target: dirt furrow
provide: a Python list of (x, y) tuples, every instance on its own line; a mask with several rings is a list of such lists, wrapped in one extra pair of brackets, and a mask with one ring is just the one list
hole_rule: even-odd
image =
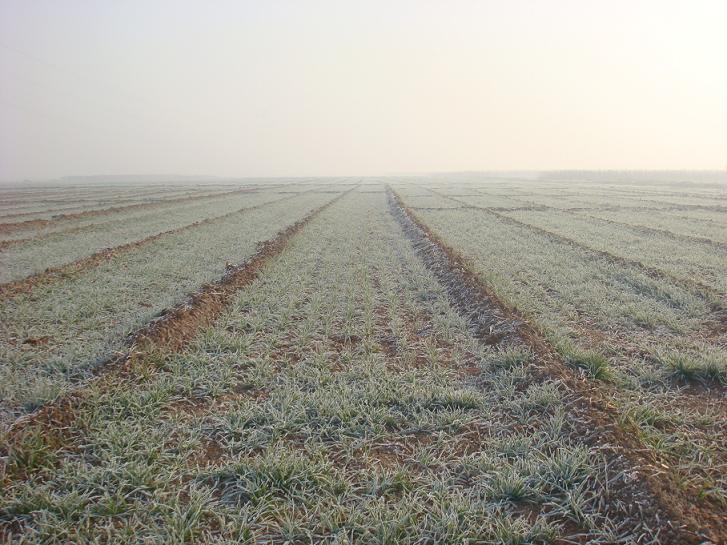
[(444, 286), (454, 306), (467, 320), (473, 330), (486, 342), (490, 339), (501, 345), (519, 339), (537, 354), (540, 365), (535, 373), (543, 380), (559, 379), (576, 395), (570, 407), (570, 421), (577, 434), (587, 443), (601, 450), (616, 474), (629, 476), (630, 481), (613, 482), (612, 489), (623, 503), (620, 507), (626, 509), (631, 515), (660, 536), (660, 543), (698, 544), (710, 540), (715, 543), (724, 543), (727, 538), (727, 527), (722, 507), (690, 493), (655, 453), (643, 445), (634, 434), (620, 426), (618, 410), (610, 403), (603, 386), (585, 379), (567, 365), (527, 320), (517, 312), (503, 304), (469, 267), (463, 258), (440, 239), (406, 206), (398, 195), (389, 188), (391, 210), (426, 265)]
[(198, 331), (212, 323), (232, 300), (236, 292), (253, 282), (267, 262), (281, 253), (293, 236), (299, 232), (316, 216), (355, 189), (354, 187), (335, 197), (325, 204), (309, 212), (305, 217), (281, 231), (274, 237), (259, 244), (255, 254), (236, 266), (228, 266), (227, 271), (219, 281), (203, 285), (186, 300), (129, 336), (127, 340), (128, 349), (124, 352), (110, 357), (94, 368), (94, 376), (68, 393), (30, 413), (15, 420), (4, 435), (6, 445), (0, 448), (0, 456), (29, 429), (40, 429), (48, 435), (50, 444), (60, 446), (83, 402), (88, 381), (97, 381), (102, 388), (114, 388), (119, 378), (134, 372), (136, 367), (153, 353), (178, 351), (194, 338)]
[(6, 249), (16, 245), (20, 245), (34, 240), (34, 238), (30, 237), (32, 238), (12, 239), (0, 241), (0, 252)]
[(97, 209), (74, 213), (61, 214), (49, 219), (37, 219), (24, 221), (13, 223), (0, 223), (0, 233), (14, 232), (18, 230), (43, 227), (62, 221), (89, 217), (109, 215), (134, 210), (146, 209), (158, 207), (166, 205), (197, 200), (197, 201), (221, 198), (230, 195), (242, 193), (254, 192), (259, 189), (253, 188), (242, 188), (232, 191), (218, 194), (194, 195), (170, 199), (165, 199), (152, 202), (138, 203), (101, 209)]
[(286, 200), (294, 198), (299, 194), (286, 196), (272, 201), (252, 206), (244, 207), (222, 215), (204, 219), (184, 226), (158, 233), (142, 239), (110, 248), (107, 248), (75, 261), (61, 266), (49, 268), (40, 273), (34, 274), (18, 281), (0, 284), (0, 300), (32, 291), (37, 285), (45, 285), (95, 267), (119, 255), (149, 244), (162, 238), (180, 233), (207, 224), (217, 222), (238, 214), (244, 213)]

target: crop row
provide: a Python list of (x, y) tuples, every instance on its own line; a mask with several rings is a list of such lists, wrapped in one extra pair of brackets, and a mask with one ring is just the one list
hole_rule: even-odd
[(46, 284), (40, 283), (27, 293), (21, 293), (0, 302), (0, 322), (3, 328), (0, 338), (0, 396), (4, 421), (53, 397), (124, 346), (125, 337), (165, 309), (173, 307), (178, 301), (204, 283), (219, 278), (229, 265), (235, 265), (254, 253), (258, 242), (269, 239), (277, 232), (331, 199), (334, 195), (309, 193), (228, 217), (168, 236), (115, 256), (96, 266)]
[(9, 246), (0, 252), (0, 263), (2, 267), (0, 282), (9, 282), (42, 272), (50, 267), (57, 267), (74, 261), (104, 249), (130, 243), (166, 231), (174, 230), (216, 217), (222, 217), (238, 211), (243, 212), (249, 208), (289, 197), (268, 191), (227, 195), (218, 199), (206, 199), (175, 204), (150, 210), (146, 209), (124, 213), (120, 212), (109, 217), (80, 220), (47, 235), (37, 235)]
[(210, 194), (217, 192), (224, 192), (224, 190), (202, 190), (194, 188), (168, 188), (164, 190), (113, 191), (109, 190), (100, 194), (87, 194), (80, 192), (68, 191), (57, 196), (49, 195), (40, 195), (23, 200), (17, 200), (17, 198), (3, 198), (0, 208), (0, 218), (3, 222), (7, 222), (9, 218), (16, 218), (20, 216), (43, 215), (52, 215), (77, 210), (108, 207), (114, 205), (155, 201), (186, 196)]
[[(521, 543), (559, 540), (590, 543), (641, 542), (673, 531), (655, 521), (650, 498), (630, 473), (613, 470), (600, 449), (580, 441), (567, 411), (573, 394), (558, 380), (534, 380), (535, 355), (516, 343), (501, 351), (479, 342), (389, 213), (383, 192), (351, 194), (312, 220), (237, 298), (223, 316), (182, 353), (149, 355), (106, 387), (91, 382), (81, 405), (74, 407), (67, 435), (59, 443), (50, 432), (31, 429), (10, 446), (0, 516), (5, 532), (19, 543), (46, 542), (92, 543), (112, 536), (116, 542), (205, 543)], [(617, 491), (630, 484), (633, 488), (632, 503), (624, 502)]]
[[(470, 196), (454, 197), (432, 190), (431, 198), (437, 200), (438, 208), (448, 208), (440, 205), (449, 200), (449, 205), (472, 206), (483, 209), (484, 213), (510, 219), (519, 224), (532, 226), (540, 232), (551, 235), (567, 242), (600, 252), (604, 252), (661, 271), (686, 282), (693, 281), (712, 289), (718, 299), (727, 294), (727, 279), (723, 273), (727, 268), (727, 248), (708, 240), (700, 240), (652, 229), (646, 229), (620, 222), (610, 221), (589, 215), (581, 215), (542, 205), (525, 209), (521, 207), (505, 208), (478, 205), (484, 198), (474, 198)], [(416, 207), (427, 208), (420, 203), (427, 197), (418, 197), (408, 202), (416, 202)]]
[[(693, 490), (695, 497), (708, 496), (723, 503), (727, 497), (725, 431), (727, 408), (723, 386), (727, 379), (727, 359), (722, 309), (701, 290), (660, 277), (654, 277), (644, 270), (588, 249), (494, 213), (479, 209), (433, 210), (422, 208), (414, 211), (439, 237), (464, 257), (471, 268), (499, 298), (531, 320), (566, 362), (594, 379), (608, 384), (624, 423), (634, 424), (643, 440), (659, 455), (664, 455)], [(703, 384), (694, 393), (682, 386)]]
[(611, 221), (616, 221), (640, 227), (654, 228), (692, 237), (698, 237), (719, 242), (727, 246), (727, 210), (721, 213), (714, 211), (662, 212), (657, 210), (643, 211), (602, 211), (594, 210), (587, 214)]
[(37, 199), (25, 204), (5, 207), (0, 213), (0, 220), (2, 224), (9, 223), (18, 223), (24, 221), (38, 219), (52, 219), (53, 217), (105, 209), (106, 208), (138, 204), (164, 202), (165, 201), (174, 202), (184, 198), (220, 195), (236, 189), (235, 187), (217, 189), (211, 188), (199, 190), (187, 189), (148, 192), (142, 191), (136, 192), (122, 193), (109, 190), (107, 194), (91, 198), (77, 196), (70, 192), (62, 199)]
[[(707, 210), (694, 209), (684, 210), (677, 210), (666, 208), (660, 209), (651, 207), (629, 206), (616, 207), (610, 197), (600, 206), (585, 206), (580, 208), (570, 209), (549, 204), (532, 195), (525, 199), (520, 195), (515, 196), (489, 192), (467, 195), (466, 204), (482, 207), (499, 209), (500, 211), (533, 209), (552, 212), (561, 215), (565, 211), (573, 215), (579, 215), (591, 219), (595, 218), (632, 227), (648, 230), (677, 238), (681, 238), (683, 242), (696, 242), (715, 241), (723, 244), (727, 242), (727, 207), (721, 211), (717, 209)], [(691, 237), (704, 240), (690, 240)], [(636, 204), (629, 200), (629, 204)]]

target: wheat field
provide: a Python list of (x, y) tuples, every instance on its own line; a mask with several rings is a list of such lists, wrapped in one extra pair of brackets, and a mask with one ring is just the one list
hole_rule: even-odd
[(485, 176), (279, 179), (216, 183), (0, 186), (0, 543), (328, 543), (332, 544), (725, 543), (727, 530), (727, 185), (700, 179), (635, 179), (555, 173), (538, 178)]

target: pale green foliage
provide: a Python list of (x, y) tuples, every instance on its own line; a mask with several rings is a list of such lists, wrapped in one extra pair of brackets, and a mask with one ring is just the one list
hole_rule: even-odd
[[(87, 375), (94, 366), (125, 347), (125, 336), (149, 321), (161, 311), (176, 306), (203, 283), (219, 280), (225, 272), (228, 262), (235, 265), (243, 262), (255, 252), (259, 242), (272, 238), (281, 230), (332, 198), (330, 194), (310, 193), (293, 200), (287, 200), (164, 238), (122, 254), (70, 278), (37, 287), (30, 293), (3, 300), (0, 304), (0, 321), (3, 325), (0, 349), (0, 423), (53, 398), (70, 385)], [(35, 345), (23, 342), (34, 337), (45, 340)]]
[[(426, 184), (402, 192), (405, 202), (417, 205), (430, 194), (451, 206), (447, 209), (419, 208), (415, 212), (447, 244), (462, 254), (485, 284), (505, 302), (523, 314), (558, 352), (563, 361), (588, 377), (609, 383), (621, 391), (615, 402), (626, 407), (623, 421), (638, 427), (646, 443), (670, 457), (670, 462), (685, 472), (685, 479), (700, 482), (708, 494), (723, 501), (727, 494), (724, 484), (724, 423), (684, 409), (691, 404), (679, 390), (685, 386), (705, 386), (716, 391), (713, 395), (723, 398), (727, 360), (724, 326), (727, 254), (719, 243), (685, 238), (686, 232), (662, 232), (663, 223), (650, 223), (651, 209), (658, 209), (657, 218), (676, 217), (676, 223), (709, 221), (711, 232), (727, 233), (727, 215), (719, 208), (714, 186), (689, 193), (677, 186), (632, 188), (595, 185), (561, 186), (504, 182), (500, 183), (434, 187)], [(621, 210), (612, 223), (593, 217), (594, 213), (608, 219), (614, 206)], [(651, 414), (657, 398), (662, 404), (658, 415)], [(500, 384), (502, 388), (514, 389), (513, 384)]]
[[(614, 468), (597, 436), (585, 443), (574, 391), (547, 373), (551, 361), (513, 336), (504, 347), (485, 346), (469, 333), (469, 316), (460, 316), (388, 211), (382, 185), (366, 183), (310, 222), (192, 345), (179, 354), (150, 353), (111, 385), (80, 385), (83, 396), (63, 430), (30, 429), (7, 444), (0, 490), (0, 526), (18, 543), (244, 543), (419, 544), (424, 543), (517, 544), (555, 542), (620, 543), (648, 542), (650, 530), (619, 519), (626, 506), (614, 494), (632, 475)], [(674, 226), (710, 221), (708, 232), (717, 232), (721, 212), (711, 209), (712, 189), (695, 186), (689, 195), (672, 194), (674, 188), (587, 186), (576, 194), (569, 186), (508, 182), (427, 188), (401, 180), (396, 189), (449, 245), (462, 252), (476, 273), (504, 302), (516, 308), (571, 368), (564, 368), (605, 392), (626, 432), (633, 433), (702, 496), (725, 501), (724, 420), (718, 410), (693, 410), (683, 389), (724, 386), (724, 334), (714, 330), (717, 302), (697, 282), (721, 287), (723, 279), (709, 278), (722, 253), (677, 265), (674, 256), (650, 254), (650, 237), (630, 249), (635, 227), (585, 219), (607, 206), (633, 207), (635, 221), (649, 223), (644, 207), (680, 207)], [(0, 313), (4, 327), (0, 389), (7, 411), (27, 402), (29, 408), (84, 378), (95, 360), (122, 348), (124, 335), (204, 282), (220, 278), (226, 262), (242, 262), (261, 241), (335, 196), (343, 188), (306, 181), (287, 188), (291, 191), (320, 190), (118, 256), (110, 263), (4, 303)], [(597, 253), (596, 248), (663, 268), (663, 278)], [(537, 207), (537, 211), (508, 211), (510, 217), (554, 231), (555, 237), (502, 218), (503, 208)], [(21, 345), (17, 340), (53, 334), (49, 345)], [(139, 226), (116, 234), (140, 233), (157, 222), (141, 214)], [(654, 247), (666, 253), (676, 241), (665, 234)], [(496, 213), (464, 208), (460, 201), (497, 209)]]
[[(498, 352), (478, 345), (384, 207), (384, 194), (352, 194), (314, 219), (238, 298), (212, 329), (203, 332), (186, 352), (148, 363), (153, 372), (130, 376), (112, 389), (89, 388), (87, 401), (73, 424), (71, 441), (47, 471), (44, 463), (9, 486), (0, 505), (0, 520), (18, 520), (28, 541), (90, 543), (112, 534), (117, 543), (155, 542), (159, 543), (308, 542), (392, 544), (397, 543), (529, 543), (571, 538), (575, 521), (594, 543), (611, 542), (615, 526), (599, 505), (606, 480), (619, 477), (605, 472), (599, 453), (573, 438), (565, 420), (563, 390), (557, 381), (530, 384), (528, 368), (536, 357), (522, 346)], [(479, 370), (473, 376), (460, 373), (465, 367)], [(522, 393), (506, 385), (523, 385)], [(525, 505), (530, 516), (520, 516)]]

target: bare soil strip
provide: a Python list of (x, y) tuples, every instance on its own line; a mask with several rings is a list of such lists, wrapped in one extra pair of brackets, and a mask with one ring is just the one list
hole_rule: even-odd
[(727, 530), (723, 507), (689, 493), (670, 471), (668, 466), (638, 440), (636, 436), (619, 426), (619, 413), (598, 385), (585, 379), (566, 365), (532, 325), (514, 310), (505, 306), (466, 264), (465, 260), (438, 237), (406, 206), (398, 195), (389, 189), (391, 210), (414, 245), (426, 265), (442, 283), (451, 299), (452, 303), (486, 342), (496, 339), (505, 345), (515, 335), (535, 352), (542, 366), (536, 371), (542, 380), (559, 379), (577, 396), (570, 408), (570, 422), (585, 442), (601, 449), (615, 470), (633, 476), (633, 483), (614, 483), (614, 490), (626, 505), (637, 512), (647, 527), (659, 532), (661, 543), (698, 544), (709, 540), (715, 543), (727, 543)]
[(205, 200), (222, 198), (228, 195), (258, 191), (258, 188), (242, 188), (232, 191), (223, 193), (199, 195), (194, 195), (170, 199), (164, 199), (151, 202), (137, 203), (124, 206), (120, 206), (100, 209), (95, 209), (81, 212), (65, 214), (61, 214), (50, 219), (38, 219), (12, 223), (0, 223), (0, 233), (4, 233), (11, 232), (23, 229), (42, 227), (64, 220), (74, 219), (114, 214), (127, 211), (159, 207), (165, 205), (191, 201), (196, 200)]
[(62, 266), (49, 268), (42, 272), (27, 277), (21, 280), (0, 284), (0, 300), (32, 291), (37, 285), (45, 285), (97, 266), (119, 255), (154, 242), (162, 238), (180, 233), (207, 224), (223, 220), (234, 215), (244, 213), (288, 199), (295, 198), (297, 194), (252, 206), (244, 207), (222, 215), (204, 219), (181, 227), (161, 232), (139, 240), (99, 251), (88, 256)]
[(30, 238), (12, 239), (0, 241), (0, 252), (8, 248), (13, 246), (27, 243), (35, 239), (31, 237)]
[[(178, 351), (194, 338), (198, 331), (212, 323), (233, 299), (236, 293), (255, 280), (266, 263), (281, 253), (291, 238), (305, 227), (311, 220), (355, 188), (351, 188), (323, 205), (309, 212), (304, 218), (282, 230), (273, 238), (260, 243), (255, 254), (236, 266), (229, 266), (226, 273), (219, 281), (202, 286), (186, 300), (129, 336), (127, 351), (109, 358), (94, 368), (94, 375), (90, 380), (102, 381), (104, 387), (113, 388), (119, 377), (134, 372), (134, 367), (151, 354), (166, 351)], [(84, 387), (88, 383), (81, 383), (72, 391), (28, 414), (20, 417), (10, 426), (4, 436), (7, 446), (0, 447), (0, 455), (4, 455), (6, 448), (23, 436), (27, 429), (41, 429), (50, 436), (49, 443), (59, 446), (63, 444), (63, 437), (84, 399)]]

